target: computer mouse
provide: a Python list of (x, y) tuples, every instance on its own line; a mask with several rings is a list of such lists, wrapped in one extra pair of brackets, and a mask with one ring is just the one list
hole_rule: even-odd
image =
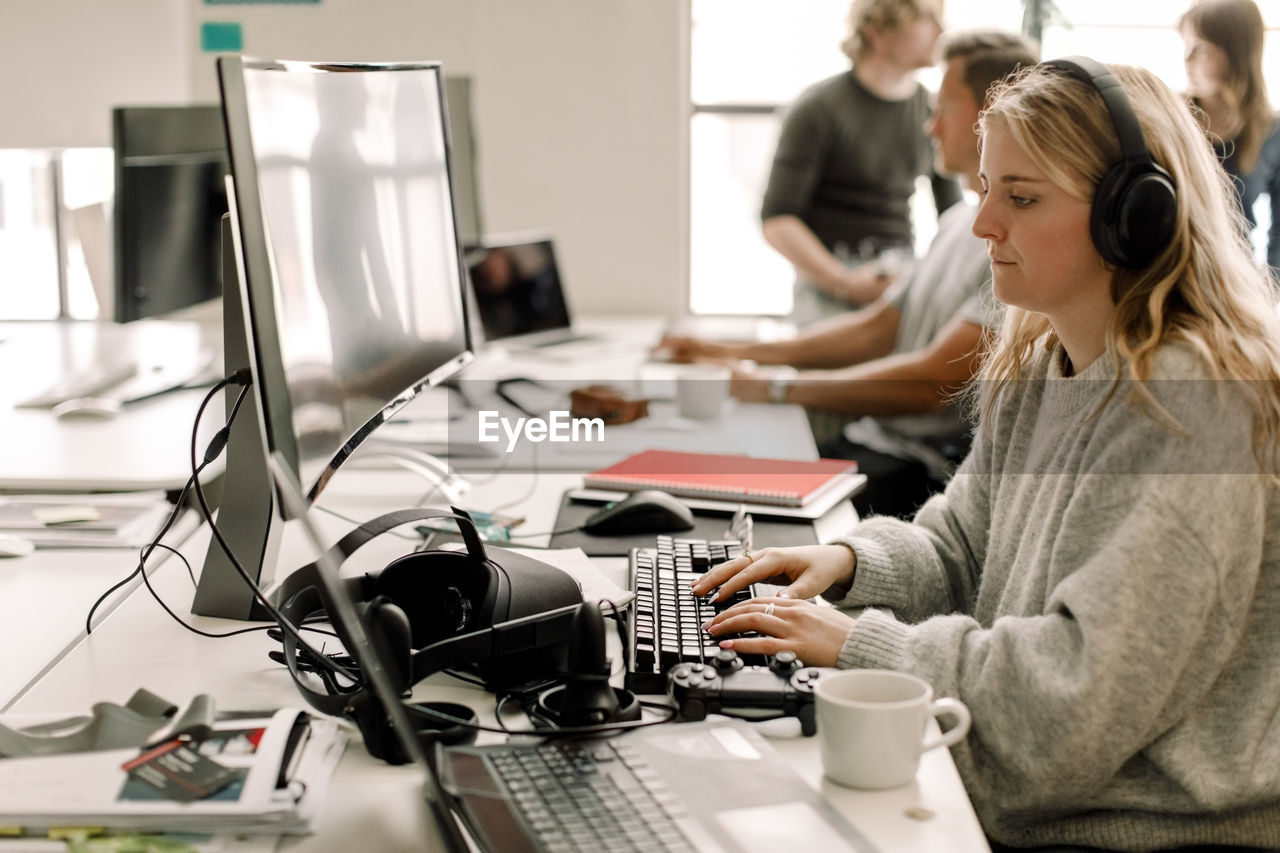
[(598, 535), (615, 535), (674, 532), (692, 529), (694, 524), (692, 511), (682, 502), (668, 493), (657, 490), (642, 490), (633, 493), (625, 498), (607, 505), (587, 518), (582, 529), (587, 532)]
[(34, 552), (36, 546), (30, 541), (16, 536), (5, 534), (0, 534), (0, 558), (9, 557), (19, 557), (26, 556)]

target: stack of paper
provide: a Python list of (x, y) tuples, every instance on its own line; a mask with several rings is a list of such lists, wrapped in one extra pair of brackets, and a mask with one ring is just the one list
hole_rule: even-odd
[(140, 546), (150, 541), (172, 507), (159, 492), (126, 494), (0, 496), (0, 532), (20, 537), (41, 547), (125, 547)]
[[(334, 719), (312, 717), (296, 709), (284, 709), (269, 716), (218, 720), (209, 738), (182, 746), (228, 771), (215, 792), (203, 798), (182, 800), (202, 783), (194, 774), (183, 775), (192, 764), (190, 752), (166, 764), (156, 763), (139, 774), (140, 765), (159, 750), (125, 749), (0, 759), (0, 825), (8, 832), (38, 833), (53, 827), (85, 826), (136, 832), (270, 834), (306, 834), (323, 801), (327, 785), (345, 746), (346, 736)], [(166, 782), (174, 789), (165, 793)]]

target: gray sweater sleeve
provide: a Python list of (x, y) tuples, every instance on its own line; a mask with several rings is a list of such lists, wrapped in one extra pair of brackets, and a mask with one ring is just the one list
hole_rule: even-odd
[[(1119, 837), (1142, 837), (1157, 847), (1195, 834), (1161, 836), (1132, 810), (1193, 814), (1280, 797), (1280, 779), (1253, 771), (1256, 754), (1241, 756), (1237, 740), (1242, 727), (1280, 749), (1273, 717), (1280, 686), (1271, 660), (1280, 632), (1241, 639), (1259, 614), (1280, 606), (1275, 543), (1267, 538), (1277, 519), (1274, 483), (1248, 470), (1249, 426), (1215, 408), (1212, 432), (1180, 436), (1148, 418), (1120, 408), (1054, 438), (1058, 470), (1028, 467), (1036, 457), (1008, 436), (1023, 432), (1016, 417), (1009, 434), (979, 435), (978, 447), (946, 490), (923, 507), (914, 523), (870, 518), (843, 540), (857, 553), (856, 579), (841, 605), (863, 607), (841, 651), (839, 666), (895, 668), (924, 676), (940, 695), (959, 696), (973, 712), (973, 731), (952, 753), (988, 832), (1011, 843), (1059, 841), (1108, 847)], [(1059, 816), (1101, 809), (1089, 822)], [(1249, 681), (1224, 686), (1221, 680), (1233, 671)]]

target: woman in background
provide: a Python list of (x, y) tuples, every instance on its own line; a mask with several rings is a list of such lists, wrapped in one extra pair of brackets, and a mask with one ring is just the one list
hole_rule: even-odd
[(1200, 0), (1181, 17), (1178, 25), (1184, 41), (1189, 98), (1204, 114), (1218, 154), (1228, 172), (1234, 179), (1242, 208), (1251, 229), (1257, 225), (1253, 206), (1262, 194), (1270, 196), (1271, 220), (1265, 249), (1268, 265), (1280, 274), (1280, 129), (1269, 103), (1262, 68), (1264, 22), (1254, 0)]
[[(1092, 228), (1094, 198), (1114, 196), (1113, 170), (1125, 163), (1113, 118), (1094, 85), (1048, 62), (995, 91), (981, 119), (981, 203), (973, 227), (992, 257), (994, 294), (1009, 307), (977, 388), (981, 417), (971, 452), (943, 493), (930, 499), (912, 520), (867, 518), (836, 544), (764, 550), (725, 563), (694, 582), (693, 593), (724, 596), (751, 583), (780, 576), (791, 582), (778, 595), (731, 606), (706, 626), (714, 637), (755, 630), (764, 636), (726, 639), (720, 645), (748, 654), (792, 650), (809, 665), (897, 669), (929, 680), (937, 695), (958, 697), (972, 710), (972, 731), (950, 751), (993, 846), (1149, 851), (1203, 844), (1205, 849), (1280, 847), (1280, 427), (1280, 327), (1273, 281), (1253, 263), (1230, 183), (1185, 101), (1144, 69), (1112, 65), (1110, 73), (1126, 93), (1153, 163), (1168, 173), (1163, 196), (1148, 182), (1146, 200), (1162, 202), (1168, 228), (1139, 242)], [(824, 608), (806, 600), (818, 594), (838, 605)], [(1139, 227), (1157, 205), (1143, 203)]]

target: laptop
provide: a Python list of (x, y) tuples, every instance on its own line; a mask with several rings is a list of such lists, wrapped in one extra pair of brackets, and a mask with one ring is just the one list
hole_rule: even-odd
[(850, 850), (871, 853), (876, 849), (757, 733), (741, 721), (727, 719), (694, 723), (664, 723), (615, 734), (441, 749), (429, 762), (389, 676), (390, 665), (370, 641), (339, 575), (339, 568), (310, 521), (300, 487), (277, 453), (268, 462), (288, 514), (300, 518), (308, 541), (320, 556), (318, 576), (334, 606), (330, 618), (344, 629), (354, 648), (349, 649), (383, 705), (403, 751), (422, 772), (424, 797), (449, 853), (478, 849), (495, 852), (634, 847), (647, 850), (712, 851), (719, 853), (769, 853), (797, 845), (810, 853)]
[(571, 343), (600, 343), (599, 339), (574, 328), (551, 236), (542, 232), (486, 238), (483, 246), (470, 248), (466, 253), (469, 276), (478, 319), (485, 339), (490, 342), (501, 341), (504, 346), (533, 352)]

